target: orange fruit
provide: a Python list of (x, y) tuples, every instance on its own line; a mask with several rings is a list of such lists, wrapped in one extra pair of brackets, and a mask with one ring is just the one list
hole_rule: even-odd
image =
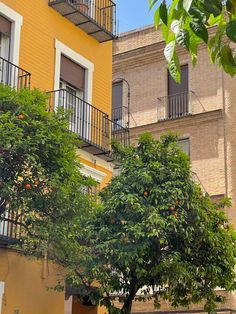
[(28, 182), (26, 185), (25, 183), (25, 189), (29, 190), (30, 188), (31, 190), (31, 186)]
[(23, 115), (25, 114), (19, 114), (18, 117), (18, 119), (23, 120), (25, 116)]
[(174, 206), (170, 207), (170, 211), (174, 211), (176, 209), (173, 207)]
[(39, 181), (37, 180), (34, 181), (34, 185), (36, 188), (39, 184)]
[(143, 195), (145, 196), (143, 197), (148, 197), (149, 196), (149, 192), (148, 191), (144, 191)]

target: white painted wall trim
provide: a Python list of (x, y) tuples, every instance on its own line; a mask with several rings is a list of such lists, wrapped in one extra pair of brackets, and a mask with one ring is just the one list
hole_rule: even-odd
[(0, 14), (7, 18), (8, 20), (12, 22), (11, 31), (11, 48), (10, 52), (11, 62), (18, 66), (19, 64), (20, 41), (21, 29), (21, 27), (23, 23), (23, 17), (18, 13), (6, 5), (4, 3), (0, 2)]
[(60, 75), (61, 55), (63, 54), (74, 62), (85, 68), (85, 91), (84, 98), (87, 102), (92, 103), (92, 96), (93, 80), (94, 64), (90, 61), (61, 42), (56, 39), (55, 42), (55, 65), (54, 86), (54, 90), (59, 90)]
[(106, 175), (104, 172), (98, 170), (88, 166), (84, 164), (82, 164), (82, 169), (81, 167), (80, 171), (84, 176), (89, 177), (89, 176), (91, 177), (100, 183), (102, 182)]
[(0, 314), (2, 313), (2, 300), (5, 289), (5, 282), (0, 281)]

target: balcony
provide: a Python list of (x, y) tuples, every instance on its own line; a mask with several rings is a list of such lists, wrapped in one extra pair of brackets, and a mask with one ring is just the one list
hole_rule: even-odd
[(178, 94), (170, 95), (158, 98), (157, 111), (157, 121), (173, 120), (176, 119), (193, 115), (205, 112), (206, 110), (197, 95), (194, 91), (190, 91), (181, 93)]
[(129, 126), (129, 115), (128, 108), (123, 106), (121, 107), (113, 108), (112, 111), (112, 120), (113, 122), (118, 124), (125, 128), (128, 128)]
[(105, 42), (111, 40), (115, 38), (116, 26), (116, 5), (113, 1), (109, 0), (49, 0), (49, 5), (66, 18), (74, 24), (93, 37), (100, 43)]
[(69, 130), (77, 134), (79, 139), (82, 141), (82, 149), (94, 155), (100, 155), (100, 157), (108, 161), (112, 161), (113, 160), (111, 148), (111, 142), (114, 140), (120, 143), (124, 146), (129, 146), (129, 129), (109, 119), (108, 115), (80, 98), (64, 89), (59, 89), (61, 90), (53, 91), (48, 93), (49, 97), (48, 100), (50, 109), (51, 108), (63, 107), (65, 110), (70, 112), (69, 121)]
[(9, 61), (1, 57), (0, 58), (0, 83), (7, 85), (18, 90), (20, 90), (26, 88), (30, 88), (30, 83), (31, 75), (30, 73), (15, 65)]
[[(0, 214), (0, 245), (3, 245), (16, 244), (19, 240), (21, 236), (22, 228), (21, 226), (22, 222), (22, 216), (20, 212), (10, 211), (6, 209), (3, 213)], [(0, 203), (2, 201), (0, 196)]]

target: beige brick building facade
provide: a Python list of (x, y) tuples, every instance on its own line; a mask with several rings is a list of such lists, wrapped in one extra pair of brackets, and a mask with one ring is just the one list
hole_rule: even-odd
[[(170, 99), (167, 64), (163, 54), (164, 43), (159, 32), (152, 27), (147, 27), (122, 34), (118, 40), (114, 42), (113, 51), (113, 81), (118, 82), (124, 79), (128, 82), (123, 81), (122, 100), (123, 107), (127, 107), (128, 84), (130, 88), (130, 122), (131, 142), (135, 143), (139, 134), (149, 131), (157, 138), (162, 134), (168, 131), (173, 131), (179, 133), (181, 138), (188, 140), (190, 157), (193, 171), (204, 189), (213, 197), (219, 197), (226, 195), (232, 199), (232, 208), (228, 209), (227, 213), (232, 223), (236, 226), (236, 103), (236, 78), (231, 78), (220, 69), (210, 63), (207, 47), (203, 45), (199, 48), (199, 54), (198, 65), (193, 69), (189, 55), (183, 50), (179, 50), (181, 65), (188, 65), (188, 91), (187, 95), (188, 108), (177, 117), (170, 110), (170, 103), (181, 103), (182, 96), (174, 96), (174, 102)], [(151, 304), (134, 304), (133, 313), (156, 313)], [(236, 310), (233, 294), (227, 296), (227, 301), (219, 311), (228, 313)], [(179, 309), (174, 313), (202, 312), (202, 306), (186, 309)], [(172, 311), (167, 303), (162, 305), (161, 312), (168, 312)], [(214, 29), (209, 29), (212, 34)]]

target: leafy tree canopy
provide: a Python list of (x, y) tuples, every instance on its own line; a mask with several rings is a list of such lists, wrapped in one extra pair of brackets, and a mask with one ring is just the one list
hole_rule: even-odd
[[(164, 53), (168, 63), (170, 73), (177, 83), (181, 81), (179, 60), (177, 50), (178, 46), (187, 50), (191, 57), (193, 65), (197, 64), (198, 46), (202, 43), (207, 44), (212, 64), (217, 63), (223, 68), (225, 72), (233, 76), (236, 74), (236, 56), (235, 52), (236, 34), (236, 0), (172, 0), (170, 6), (167, 5), (165, 0), (149, 0), (150, 9), (155, 8), (154, 23), (157, 28), (162, 21), (161, 28), (166, 45)], [(215, 26), (215, 32), (213, 36), (209, 36), (209, 29)]]
[[(178, 146), (176, 136), (169, 134), (156, 141), (148, 134), (141, 136), (137, 146), (118, 150), (121, 157), (121, 172), (119, 176), (113, 178), (110, 184), (102, 191), (101, 196), (103, 205), (93, 218), (84, 227), (85, 236), (79, 240), (84, 249), (83, 259), (79, 258), (79, 267), (75, 268), (78, 273), (71, 280), (77, 285), (84, 283), (87, 288), (86, 293), (90, 294), (90, 298), (104, 305), (109, 309), (109, 313), (130, 313), (133, 300), (143, 301), (151, 299), (158, 308), (161, 297), (167, 300), (175, 307), (188, 305), (205, 301), (205, 309), (209, 312), (214, 311), (217, 303), (223, 301), (222, 297), (216, 294), (215, 287), (221, 287), (231, 291), (234, 287), (235, 274), (234, 270), (236, 251), (236, 235), (229, 223), (224, 212), (219, 209), (224, 203), (218, 206), (214, 205), (208, 195), (203, 194), (198, 184), (193, 181), (188, 157)], [(118, 308), (114, 300), (120, 300), (123, 309)], [(94, 289), (94, 282), (99, 282), (99, 288)]]
[(75, 227), (88, 213), (90, 206), (90, 197), (83, 192), (84, 187), (91, 187), (96, 183), (91, 180), (83, 178), (80, 172), (80, 164), (76, 155), (76, 150), (79, 144), (75, 134), (68, 131), (68, 117), (66, 113), (60, 110), (55, 112), (47, 110), (47, 96), (36, 90), (31, 92), (27, 90), (17, 92), (4, 85), (0, 85), (0, 214), (13, 225), (13, 230), (21, 231), (21, 244), (26, 254), (41, 256), (43, 252), (54, 252), (59, 242), (66, 241), (72, 232), (79, 232)]
[[(184, 306), (204, 300), (206, 309), (209, 313), (215, 309), (217, 302), (223, 301), (222, 297), (216, 295), (215, 288), (220, 287), (230, 290), (234, 289), (236, 245), (236, 236), (223, 211), (213, 204), (208, 196), (203, 194), (199, 186), (193, 181), (188, 158), (180, 149), (175, 136), (167, 135), (157, 142), (149, 135), (142, 135), (136, 147), (123, 148), (117, 147), (117, 152), (121, 160), (121, 174), (114, 178), (101, 194), (102, 204), (98, 205), (83, 191), (85, 187), (91, 187), (95, 183), (90, 179), (85, 179), (81, 176), (76, 155), (77, 140), (75, 136), (68, 131), (68, 119), (64, 112), (48, 112), (45, 108), (45, 96), (37, 91), (17, 93), (0, 85), (0, 179), (1, 213), (8, 212), (8, 217), (18, 221), (19, 217), (24, 228), (20, 244), (24, 253), (38, 257), (46, 254), (51, 260), (64, 267), (68, 282), (77, 288), (77, 293), (89, 297), (94, 302), (105, 305), (112, 314), (116, 313), (129, 314), (134, 298), (143, 301), (149, 299), (158, 307), (160, 298), (168, 299), (173, 306)], [(123, 306), (120, 310), (113, 301), (118, 299)]]

